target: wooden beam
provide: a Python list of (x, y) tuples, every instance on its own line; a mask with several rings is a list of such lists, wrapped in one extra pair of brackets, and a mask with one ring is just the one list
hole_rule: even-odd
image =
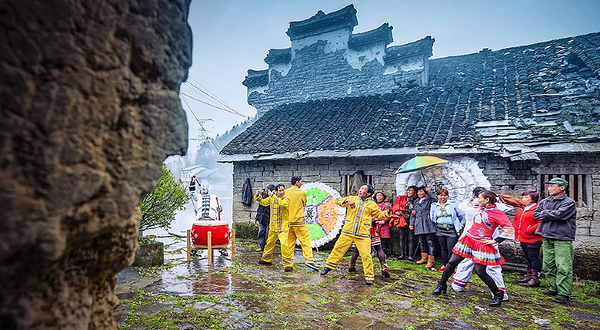
[(577, 203), (578, 207), (583, 207), (583, 198), (584, 180), (584, 175), (580, 175), (582, 174), (578, 175), (577, 176), (578, 190), (577, 199)]
[(575, 175), (572, 174), (568, 176), (570, 178), (567, 180), (569, 183), (569, 197), (573, 199), (575, 199), (576, 198), (575, 193)]
[(190, 240), (191, 234), (189, 228), (186, 233), (187, 249), (187, 263), (189, 263), (191, 258), (191, 247)]

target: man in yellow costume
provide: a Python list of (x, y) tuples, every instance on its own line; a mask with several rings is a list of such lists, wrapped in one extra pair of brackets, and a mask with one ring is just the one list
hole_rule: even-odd
[(371, 256), (371, 242), (370, 229), (373, 218), (385, 218), (390, 216), (388, 211), (382, 211), (376, 203), (370, 198), (374, 192), (373, 186), (369, 184), (360, 187), (356, 196), (341, 197), (337, 200), (337, 204), (346, 208), (346, 215), (343, 228), (341, 233), (320, 274), (325, 275), (331, 270), (335, 269), (342, 258), (354, 242), (360, 254), (362, 262), (366, 285), (372, 285), (374, 280), (374, 275), (373, 264)]
[(277, 239), (280, 242), (282, 258), (284, 267), (284, 271), (289, 272), (293, 270), (293, 258), (288, 245), (289, 217), (289, 212), (288, 208), (290, 204), (290, 197), (285, 195), (285, 186), (282, 184), (277, 184), (275, 188), (276, 193), (269, 192), (270, 197), (263, 198), (258, 190), (253, 198), (258, 201), (261, 206), (270, 206), (270, 219), (269, 232), (263, 254), (258, 264), (268, 265), (272, 264), (273, 253)]
[(303, 255), (304, 257), (306, 266), (316, 271), (320, 270), (314, 263), (311, 239), (307, 224), (304, 219), (304, 208), (306, 205), (307, 199), (305, 191), (301, 189), (302, 183), (302, 178), (298, 176), (293, 176), (291, 179), (291, 187), (285, 191), (286, 195), (290, 197), (290, 204), (288, 208), (289, 212), (289, 222), (288, 245), (293, 259), (296, 242), (297, 238), (300, 241)]

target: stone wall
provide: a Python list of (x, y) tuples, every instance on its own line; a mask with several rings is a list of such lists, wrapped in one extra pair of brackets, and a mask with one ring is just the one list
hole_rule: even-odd
[[(257, 109), (260, 115), (278, 105), (286, 103), (303, 102), (309, 100), (346, 97), (379, 94), (386, 92), (392, 92), (396, 87), (421, 84), (428, 61), (424, 56), (407, 59), (405, 65), (400, 64), (386, 67), (382, 59), (374, 57), (368, 61), (361, 63), (357, 60), (365, 55), (359, 52), (350, 57), (351, 50), (345, 49), (327, 53), (325, 49), (328, 41), (318, 41), (313, 44), (296, 51), (297, 57), (292, 61), (290, 70), (283, 73), (275, 69), (269, 69), (269, 83), (267, 87), (249, 88), (248, 103)], [(369, 49), (365, 51), (383, 54), (383, 48), (378, 51)]]
[[(580, 264), (592, 260), (593, 267), (580, 267), (580, 274), (587, 273), (587, 277), (600, 276), (600, 199), (592, 197), (600, 195), (600, 155), (540, 155), (541, 162), (510, 162), (507, 158), (478, 154), (480, 155), (468, 155), (478, 160), (480, 166), (492, 185), (493, 190), (518, 196), (523, 190), (534, 189), (539, 191), (541, 174), (586, 174), (588, 179), (588, 207), (578, 209), (577, 232), (575, 245), (577, 253), (576, 263)], [(257, 203), (253, 202), (251, 207), (244, 206), (241, 202), (241, 188), (247, 177), (251, 179), (253, 191), (264, 187), (269, 183), (281, 182), (289, 186), (289, 180), (292, 175), (301, 175), (304, 182), (322, 181), (343, 194), (346, 188), (343, 177), (361, 170), (367, 175), (371, 175), (376, 190), (383, 190), (393, 201), (396, 195), (394, 170), (411, 157), (391, 156), (390, 157), (354, 158), (333, 158), (290, 160), (240, 162), (234, 163), (234, 198), (233, 209), (235, 222), (254, 221)], [(512, 250), (506, 254), (520, 255), (518, 244), (503, 243), (503, 248)]]
[(161, 163), (168, 155), (185, 153), (187, 145), (187, 121), (178, 99), (179, 85), (186, 77), (191, 61), (191, 32), (187, 22), (189, 0), (169, 1), (126, 0), (122, 1), (52, 0), (8, 1), (0, 3), (0, 99), (3, 128), (0, 134), (0, 236), (0, 329), (117, 329), (112, 313), (118, 302), (114, 294), (115, 274), (132, 262), (137, 243), (141, 196), (151, 190), (161, 174)]

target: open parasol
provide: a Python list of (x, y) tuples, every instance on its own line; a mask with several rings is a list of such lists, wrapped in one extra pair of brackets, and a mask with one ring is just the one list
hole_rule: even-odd
[(417, 156), (402, 164), (395, 173), (397, 174), (410, 172), (423, 169), (440, 164), (446, 163), (449, 161), (433, 156)]
[[(433, 156), (415, 156), (404, 163), (396, 170), (396, 174), (412, 172), (415, 171), (420, 170), (448, 162), (449, 161)], [(424, 182), (426, 183), (426, 179), (422, 172), (420, 172)]]
[(478, 161), (469, 157), (453, 157), (440, 166), (433, 166), (423, 170), (410, 172), (400, 173), (396, 175), (396, 187), (397, 191), (405, 191), (408, 186), (420, 185), (420, 181), (426, 184), (427, 181), (436, 183), (436, 188), (444, 188), (449, 190), (450, 200), (459, 202), (467, 198), (471, 197), (473, 187), (480, 186), (486, 188), (490, 188), (490, 182), (483, 173), (483, 169), (478, 166)]

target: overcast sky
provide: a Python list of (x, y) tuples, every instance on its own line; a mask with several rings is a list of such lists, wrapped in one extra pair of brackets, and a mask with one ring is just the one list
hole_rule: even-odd
[[(252, 117), (256, 111), (246, 103), (246, 89), (242, 84), (248, 69), (267, 69), (267, 64), (263, 60), (270, 48), (286, 48), (291, 45), (286, 33), (290, 21), (304, 20), (312, 16), (319, 10), (328, 13), (342, 8), (351, 3), (355, 6), (359, 23), (354, 29), (354, 33), (371, 30), (386, 22), (393, 26), (393, 45), (400, 45), (417, 40), (429, 35), (435, 38), (432, 58), (471, 53), (487, 48), (494, 50), (600, 31), (600, 1), (594, 0), (529, 0), (445, 0), (410, 1), (406, 0), (375, 1), (303, 0), (192, 0), (189, 21), (193, 34), (193, 64), (189, 72), (189, 80), (197, 87), (210, 91), (240, 113)], [(184, 96), (199, 119), (210, 119), (203, 125), (211, 138), (222, 133), (245, 118), (208, 106)], [(216, 103), (189, 84), (183, 84), (182, 92), (199, 99)], [(184, 102), (190, 125), (190, 137), (196, 137), (199, 126), (196, 120), (187, 110), (188, 105)], [(190, 151), (195, 150), (195, 141), (190, 141)], [(201, 83), (203, 88), (193, 81)]]

